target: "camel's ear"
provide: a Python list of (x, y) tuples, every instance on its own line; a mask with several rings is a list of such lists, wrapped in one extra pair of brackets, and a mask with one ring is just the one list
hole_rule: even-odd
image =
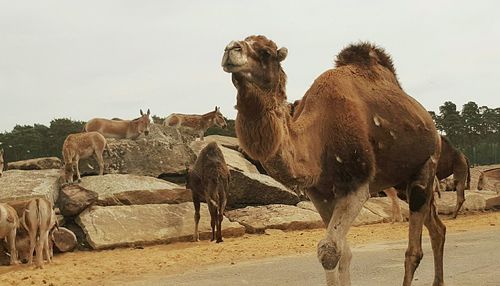
[(278, 61), (280, 62), (284, 60), (287, 56), (288, 52), (288, 49), (285, 47), (281, 47), (283, 48), (280, 48), (277, 52)]
[(140, 110), (140, 114), (142, 117), (143, 113), (142, 109), (140, 109)]
[(147, 114), (148, 115), (150, 115), (150, 109), (148, 107)]

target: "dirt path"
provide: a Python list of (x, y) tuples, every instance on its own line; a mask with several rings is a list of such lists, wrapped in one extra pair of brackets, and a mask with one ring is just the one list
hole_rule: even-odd
[[(227, 238), (223, 244), (216, 244), (205, 241), (194, 243), (178, 243), (166, 245), (149, 246), (142, 249), (120, 249), (101, 251), (67, 253), (55, 257), (55, 262), (41, 270), (35, 270), (24, 265), (13, 267), (0, 267), (0, 285), (103, 285), (113, 281), (123, 281), (130, 277), (179, 273), (203, 265), (222, 263), (232, 264), (247, 260), (266, 257), (315, 252), (317, 242), (324, 236), (324, 230), (311, 230), (309, 231), (275, 232), (269, 235), (248, 235), (238, 238)], [(352, 246), (370, 242), (389, 241), (404, 239), (407, 237), (407, 222), (396, 224), (379, 224), (352, 228), (349, 234), (349, 240)], [(500, 212), (493, 212), (462, 216), (456, 220), (444, 219), (449, 233), (462, 232), (488, 228), (500, 228)]]

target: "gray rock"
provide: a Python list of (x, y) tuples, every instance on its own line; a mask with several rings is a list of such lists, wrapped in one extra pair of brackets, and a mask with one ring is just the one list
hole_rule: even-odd
[(68, 252), (72, 251), (76, 248), (77, 244), (77, 238), (75, 234), (70, 230), (64, 227), (58, 227), (60, 228), (54, 230), (53, 233), (53, 241), (55, 248), (61, 252)]
[[(216, 141), (218, 144), (222, 152), (227, 165), (235, 169), (243, 172), (252, 173), (258, 174), (259, 172), (256, 167), (252, 163), (245, 159), (243, 155), (239, 152), (222, 146), (219, 142)], [(193, 141), (190, 146), (194, 152), (198, 155), (201, 151), (209, 143), (214, 141), (210, 137), (206, 137), (204, 141)]]
[(245, 226), (247, 233), (264, 233), (266, 229), (295, 230), (322, 228), (324, 227), (323, 221), (317, 212), (289, 205), (274, 204), (270, 205), (253, 207), (251, 206), (226, 212), (226, 216), (232, 221), (237, 222)]
[(62, 161), (56, 157), (43, 157), (41, 158), (37, 158), (19, 161), (11, 162), (8, 163), (8, 170), (12, 170), (16, 169), (21, 170), (35, 170), (56, 169), (60, 169), (62, 165)]
[(168, 182), (163, 180), (145, 176), (117, 174), (110, 174), (102, 176), (93, 176), (83, 177), (79, 186), (92, 191), (98, 194), (98, 199), (97, 204), (102, 206), (123, 205), (158, 204), (173, 203), (178, 203), (187, 202), (192, 200), (192, 196), (190, 191), (176, 184)]
[[(392, 205), (392, 201), (387, 197), (375, 197), (370, 199), (364, 204), (364, 208), (379, 216), (383, 218), (383, 222), (391, 222), (393, 217)], [(407, 203), (401, 200), (398, 200), (401, 210), (401, 214), (406, 221), (409, 217), (409, 208)]]
[[(194, 164), (196, 156), (186, 143), (184, 138), (172, 128), (165, 127), (157, 124), (152, 124), (150, 128), (150, 134), (146, 137), (141, 136), (137, 140), (121, 139), (108, 139), (108, 146), (109, 152), (104, 152), (105, 173), (112, 174), (131, 174), (158, 177), (163, 174), (183, 174), (187, 166)], [(85, 175), (92, 174), (98, 174), (98, 166), (94, 158), (91, 158), (80, 161), (80, 172)]]
[[(109, 206), (105, 207), (95, 206), (89, 208), (79, 215), (76, 221), (82, 228), (91, 247), (95, 249), (101, 249), (125, 246), (153, 244), (192, 240), (194, 229), (194, 208), (192, 203), (175, 204), (134, 205), (128, 206)], [(210, 218), (207, 205), (202, 203), (201, 210), (201, 218), (199, 226), (200, 239), (207, 239), (211, 235)], [(244, 227), (225, 219), (222, 224), (223, 232), (223, 237), (232, 237), (244, 235)]]
[[(364, 225), (380, 223), (384, 221), (384, 218), (376, 214), (364, 207), (363, 207), (357, 217), (353, 223), (353, 226), (357, 226)], [(297, 207), (310, 210), (317, 212), (317, 211), (312, 202), (308, 201), (301, 201), (301, 202), (297, 204)]]
[(75, 216), (82, 212), (86, 208), (91, 205), (97, 202), (98, 198), (98, 194), (95, 192), (87, 189), (78, 185), (66, 185), (61, 189), (57, 203), (59, 207), (61, 214), (65, 216)]
[(53, 203), (57, 200), (60, 187), (62, 181), (60, 175), (60, 170), (50, 169), (52, 170), (31, 170), (27, 171), (21, 170), (11, 170), (5, 171), (0, 179), (0, 202), (8, 202), (23, 201), (39, 197), (45, 198)]
[(289, 205), (296, 205), (300, 200), (297, 194), (269, 176), (260, 174), (243, 172), (230, 167), (231, 178), (228, 196), (228, 206), (233, 207), (238, 207), (252, 205), (284, 204)]

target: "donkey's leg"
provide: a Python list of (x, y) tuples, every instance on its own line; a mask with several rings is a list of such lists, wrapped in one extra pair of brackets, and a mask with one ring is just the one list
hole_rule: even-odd
[(435, 276), (433, 286), (444, 286), (443, 275), (444, 275), (443, 268), (443, 261), (445, 238), (446, 230), (446, 226), (442, 222), (439, 217), (435, 205), (432, 199), (430, 206), (430, 211), (424, 222), (425, 225), (429, 232), (433, 252), (434, 260)]
[(192, 195), (195, 212), (194, 217), (195, 225), (193, 239), (195, 242), (199, 241), (199, 233), (198, 229), (200, 218), (200, 198), (198, 194), (196, 194), (193, 190), (193, 195)]
[(407, 197), (408, 197), (410, 213), (409, 222), (409, 238), (408, 247), (405, 253), (405, 272), (403, 286), (410, 286), (414, 277), (414, 273), (418, 266), (423, 256), (422, 245), (422, 230), (424, 222), (429, 212), (429, 209), (433, 194), (433, 182), (435, 171), (435, 163), (429, 158), (413, 181), (409, 184)]
[[(326, 237), (318, 243), (318, 257), (324, 268), (326, 273), (327, 286), (342, 285), (350, 285), (349, 277), (350, 257), (349, 251), (344, 255), (348, 256), (342, 259), (346, 245), (346, 235), (353, 222), (359, 213), (363, 205), (370, 196), (369, 192), (368, 183), (352, 190), (343, 196), (336, 199), (335, 205), (332, 216), (327, 228)], [(339, 268), (339, 260), (344, 264)], [(343, 273), (340, 276), (339, 269), (341, 267)]]
[(31, 265), (33, 262), (33, 258), (37, 240), (36, 239), (36, 234), (37, 230), (36, 229), (34, 230), (32, 229), (28, 231), (29, 239), (29, 245), (30, 249), (28, 257), (28, 265)]
[(7, 238), (7, 242), (9, 246), (10, 256), (10, 263), (11, 265), (15, 265), (19, 264), (17, 254), (16, 243), (15, 245), (16, 235), (17, 230), (14, 226), (13, 228), (10, 232)]
[(384, 190), (384, 193), (390, 198), (392, 206), (392, 223), (397, 222), (402, 222), (403, 218), (401, 213), (401, 209), (397, 195), (397, 191), (393, 188), (389, 188), (389, 189)]
[(95, 155), (97, 163), (98, 161), (99, 171), (99, 175), (103, 175), (104, 169), (103, 152), (96, 152)]
[(76, 156), (75, 160), (74, 158), (74, 164), (77, 176), (77, 182), (79, 183), (81, 182), (81, 178), (79, 168), (79, 156)]
[(43, 246), (45, 257), (48, 263), (51, 263), (51, 256), (50, 252), (49, 239), (48, 231), (45, 231), (44, 236)]
[(466, 166), (456, 166), (454, 169), (453, 175), (455, 183), (455, 189), (457, 198), (456, 203), (456, 208), (453, 215), (453, 218), (456, 218), (465, 200), (465, 196), (464, 192), (467, 178), (468, 174), (467, 171)]

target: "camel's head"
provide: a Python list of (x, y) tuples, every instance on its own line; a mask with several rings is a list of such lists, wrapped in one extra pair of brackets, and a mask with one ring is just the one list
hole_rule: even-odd
[(226, 46), (222, 61), (222, 66), (225, 71), (234, 75), (236, 81), (235, 86), (239, 80), (244, 80), (254, 84), (263, 89), (273, 89), (278, 85), (280, 80), (286, 80), (280, 78), (282, 72), (280, 63), (286, 58), (288, 50), (283, 47), (278, 49), (275, 43), (264, 36), (250, 36), (242, 41), (232, 41)]

